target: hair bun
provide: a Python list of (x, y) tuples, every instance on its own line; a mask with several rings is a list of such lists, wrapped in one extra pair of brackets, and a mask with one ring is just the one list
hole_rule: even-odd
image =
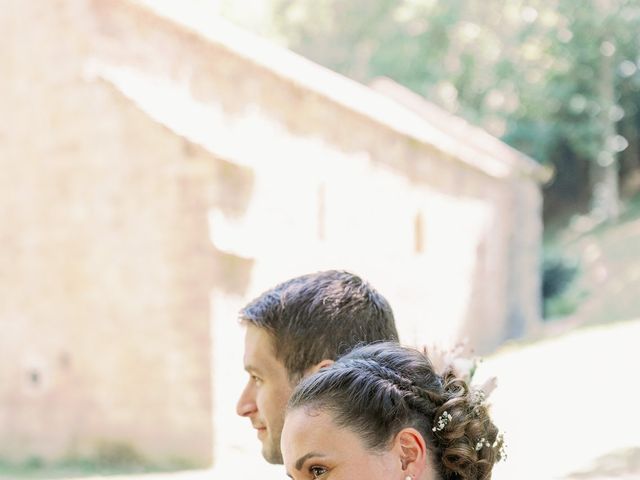
[(482, 390), (472, 390), (465, 381), (455, 376), (452, 371), (444, 375), (444, 395), (446, 399), (436, 412), (434, 430), (434, 436), (440, 444), (443, 468), (455, 478), (462, 480), (487, 480), (491, 478), (491, 471), (494, 463), (504, 458), (504, 439), (489, 417), (487, 406), (484, 402), (485, 396)]

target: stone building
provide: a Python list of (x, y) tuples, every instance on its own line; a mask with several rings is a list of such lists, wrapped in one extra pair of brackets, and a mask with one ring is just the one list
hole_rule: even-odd
[(0, 28), (6, 39), (0, 47), (3, 74), (0, 78), (0, 405), (0, 458), (18, 462), (30, 457), (49, 459), (121, 455), (161, 465), (205, 466), (229, 451), (242, 449), (250, 433), (243, 421), (230, 420), (243, 377), (240, 361), (242, 332), (235, 320), (238, 307), (263, 290), (291, 276), (327, 268), (343, 268), (359, 273), (390, 298), (404, 343), (450, 342), (467, 337), (478, 352), (488, 352), (508, 339), (529, 333), (539, 322), (539, 254), (541, 239), (541, 185), (549, 174), (529, 158), (393, 86), (365, 87), (197, 11), (198, 3), (121, 0), (1, 0)]

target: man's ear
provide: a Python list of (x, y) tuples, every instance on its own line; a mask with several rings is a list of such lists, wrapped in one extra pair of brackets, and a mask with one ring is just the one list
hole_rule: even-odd
[(305, 372), (304, 376), (312, 375), (313, 374), (324, 368), (331, 366), (334, 362), (334, 360), (328, 359), (324, 359), (322, 360), (316, 364), (308, 368)]
[(414, 479), (420, 478), (429, 462), (426, 445), (423, 437), (415, 428), (404, 428), (395, 437), (392, 449), (399, 457), (403, 474), (406, 477), (410, 477)]

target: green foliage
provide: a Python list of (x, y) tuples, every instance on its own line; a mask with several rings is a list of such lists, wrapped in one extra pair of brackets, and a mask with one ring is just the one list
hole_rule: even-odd
[(543, 317), (546, 319), (565, 316), (574, 313), (578, 307), (584, 295), (574, 284), (576, 277), (579, 273), (579, 269), (577, 263), (558, 253), (547, 253), (543, 261), (542, 274)]
[(145, 464), (143, 456), (133, 447), (127, 443), (119, 442), (111, 442), (102, 441), (97, 447), (95, 457), (95, 462), (99, 465), (118, 468), (134, 468)]
[(93, 455), (86, 456), (71, 454), (62, 459), (54, 461), (47, 461), (37, 456), (30, 457), (20, 462), (12, 462), (0, 458), (0, 478), (29, 479), (40, 479), (63, 478), (116, 475), (187, 470), (197, 468), (194, 464), (183, 458), (174, 458), (166, 459), (161, 466), (151, 462), (145, 458), (133, 447), (127, 443), (104, 441), (97, 445)]
[(508, 2), (497, 0), (401, 0), (273, 0), (273, 23), (292, 49), (339, 72), (365, 83), (380, 75), (389, 76), (452, 112), (466, 117), (542, 163), (559, 165), (569, 155), (586, 164), (604, 163), (607, 158), (620, 158), (622, 176), (640, 167), (640, 130), (640, 0), (515, 0)]

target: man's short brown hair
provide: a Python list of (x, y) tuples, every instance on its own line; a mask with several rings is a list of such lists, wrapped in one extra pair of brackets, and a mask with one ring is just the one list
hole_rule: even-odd
[(240, 313), (241, 321), (267, 330), (273, 336), (276, 357), (283, 362), (292, 380), (301, 378), (306, 370), (324, 359), (336, 359), (358, 345), (387, 341), (399, 341), (391, 307), (384, 297), (358, 276), (344, 271), (330, 270), (306, 275), (288, 280), (265, 292), (248, 304)]

